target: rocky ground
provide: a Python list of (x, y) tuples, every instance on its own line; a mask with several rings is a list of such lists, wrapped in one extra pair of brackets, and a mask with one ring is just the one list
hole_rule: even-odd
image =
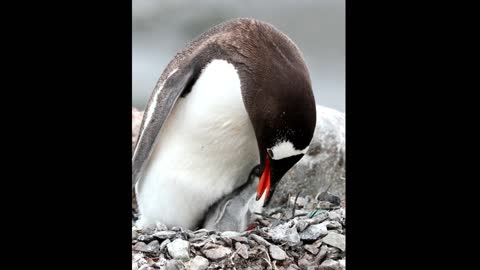
[[(317, 127), (307, 155), (289, 172), (278, 187), (270, 205), (257, 219), (255, 228), (245, 232), (222, 232), (203, 229), (191, 231), (176, 227), (169, 228), (161, 224), (142, 230), (132, 227), (132, 269), (140, 270), (162, 269), (166, 270), (185, 269), (191, 270), (210, 269), (244, 269), (255, 270), (259, 269), (288, 270), (300, 269), (315, 270), (334, 270), (345, 269), (345, 203), (342, 199), (345, 193), (345, 140), (344, 133), (345, 121), (344, 114), (328, 108), (317, 106)], [(143, 112), (132, 108), (132, 149), (138, 135)], [(136, 217), (135, 195), (133, 195), (133, 213)], [(291, 196), (298, 193), (302, 196)]]
[(132, 269), (144, 270), (163, 269), (167, 270), (184, 269), (192, 270), (211, 269), (241, 269), (258, 270), (262, 269), (285, 270), (303, 269), (310, 270), (336, 270), (345, 269), (345, 203), (335, 196), (324, 192), (314, 198), (309, 196), (303, 197), (291, 197), (286, 206), (269, 209), (259, 217), (254, 228), (244, 232), (219, 232), (202, 229), (194, 231), (187, 230), (177, 227), (168, 228), (164, 225), (159, 223), (154, 227), (147, 228), (143, 230), (132, 227)]

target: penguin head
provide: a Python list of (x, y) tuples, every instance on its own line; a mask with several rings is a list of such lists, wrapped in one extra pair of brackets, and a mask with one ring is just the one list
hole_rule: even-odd
[(272, 81), (271, 87), (265, 88), (257, 93), (256, 98), (255, 106), (251, 107), (250, 114), (256, 136), (260, 158), (260, 167), (259, 174), (260, 180), (257, 190), (257, 200), (264, 196), (264, 206), (268, 205), (278, 184), (284, 176), (306, 153), (313, 136), (316, 124), (316, 110), (315, 101), (311, 87), (309, 77), (296, 76), (287, 81), (283, 80)]

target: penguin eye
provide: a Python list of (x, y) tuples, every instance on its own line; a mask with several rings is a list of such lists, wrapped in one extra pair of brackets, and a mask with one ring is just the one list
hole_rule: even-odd
[(272, 151), (270, 147), (269, 149), (268, 147), (267, 152), (271, 159), (272, 157), (272, 160), (274, 156)]

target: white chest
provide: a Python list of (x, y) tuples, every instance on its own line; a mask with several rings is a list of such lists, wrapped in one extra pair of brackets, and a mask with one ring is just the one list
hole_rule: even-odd
[(241, 97), (240, 81), (234, 66), (223, 60), (213, 60), (203, 71), (187, 97), (179, 99), (161, 132), (142, 178), (137, 185), (137, 197), (141, 218), (139, 222), (140, 226), (157, 222), (191, 228), (202, 218), (210, 205), (246, 181), (251, 169), (259, 163), (257, 144), (254, 132)]

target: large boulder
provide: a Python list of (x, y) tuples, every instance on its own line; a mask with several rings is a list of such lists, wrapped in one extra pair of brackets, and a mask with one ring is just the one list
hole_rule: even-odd
[(269, 207), (279, 206), (287, 202), (289, 194), (295, 196), (298, 192), (302, 192), (303, 197), (308, 195), (315, 196), (319, 193), (328, 190), (328, 192), (343, 199), (345, 198), (345, 114), (335, 110), (322, 106), (317, 105), (317, 120), (315, 132), (307, 153), (282, 179), (278, 185)]

